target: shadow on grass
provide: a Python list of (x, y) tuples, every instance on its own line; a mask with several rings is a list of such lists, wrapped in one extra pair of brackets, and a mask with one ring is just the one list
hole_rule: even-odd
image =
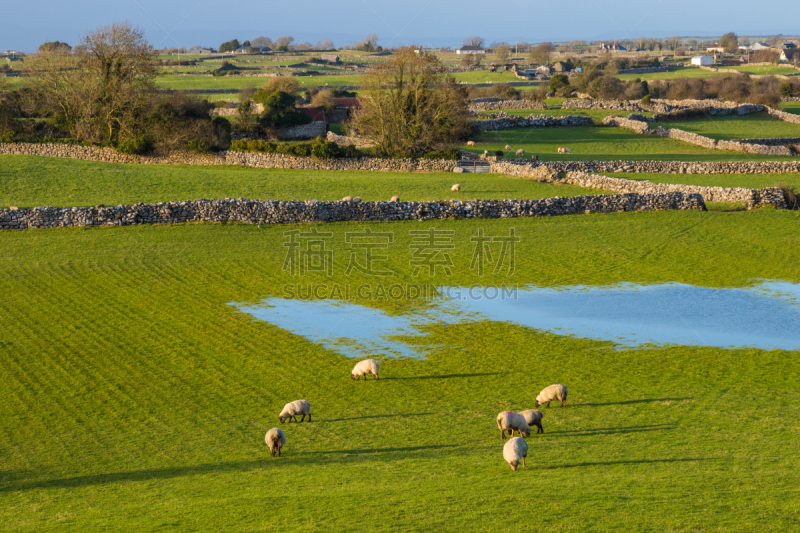
[(630, 460), (596, 462), (588, 462), (555, 466), (549, 467), (549, 469), (576, 468), (598, 466), (612, 466), (623, 465), (646, 464), (669, 463), (694, 462), (707, 461), (711, 459), (701, 458), (681, 458), (676, 459), (652, 459)]
[(460, 378), (479, 377), (497, 375), (502, 374), (498, 372), (494, 372), (492, 373), (459, 374), (434, 375), (422, 376), (400, 377), (392, 377), (380, 378), (383, 380), (410, 380), (433, 379), (447, 379)]
[[(0, 493), (42, 489), (67, 489), (126, 482), (149, 481), (218, 473), (242, 472), (280, 465), (281, 459), (270, 457), (266, 447), (265, 457), (260, 459), (234, 462), (154, 469), (145, 469), (126, 472), (118, 472), (59, 479), (41, 480), (14, 483), (0, 487)], [(317, 463), (327, 455), (346, 455), (407, 453), (421, 451), (429, 451), (459, 447), (455, 445), (433, 445), (426, 446), (339, 450), (302, 453), (287, 453), (285, 459), (299, 458), (304, 463)], [(13, 476), (4, 476), (4, 481), (9, 480), (13, 481)], [(302, 460), (303, 455), (308, 459)]]
[(686, 400), (691, 400), (694, 398), (687, 397), (682, 398), (663, 398), (641, 399), (616, 402), (596, 403), (587, 403), (575, 404), (575, 407), (581, 406), (594, 407), (617, 405), (628, 405), (644, 403), (661, 402), (665, 402), (667, 401), (674, 402)]
[(355, 417), (332, 419), (329, 420), (325, 419), (320, 419), (319, 423), (334, 422), (351, 421), (355, 420), (374, 419), (384, 418), (405, 417), (428, 416), (435, 414), (433, 413), (413, 413), (411, 414), (398, 414), (376, 415), (372, 415)]
[(551, 437), (555, 436), (568, 437), (568, 438), (590, 436), (627, 434), (667, 430), (676, 428), (671, 424), (656, 424), (652, 425), (635, 426), (615, 428), (600, 428), (581, 430), (570, 430), (554, 432), (550, 434)]

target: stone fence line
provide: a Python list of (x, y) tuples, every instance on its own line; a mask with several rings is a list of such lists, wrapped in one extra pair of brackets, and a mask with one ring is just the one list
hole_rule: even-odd
[(239, 199), (205, 200), (128, 205), (72, 208), (40, 207), (19, 210), (15, 208), (0, 210), (0, 229), (29, 229), (98, 226), (117, 226), (195, 222), (234, 222), (254, 224), (277, 224), (352, 221), (393, 221), (414, 220), (529, 217), (637, 211), (670, 210), (706, 210), (704, 201), (698, 194), (671, 193), (601, 195), (529, 200), (491, 200), (424, 202), (365, 202), (349, 200), (329, 202), (305, 201), (268, 201)]

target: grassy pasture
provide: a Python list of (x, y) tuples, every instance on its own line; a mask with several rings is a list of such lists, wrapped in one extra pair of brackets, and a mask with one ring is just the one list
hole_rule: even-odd
[[(640, 135), (621, 128), (596, 126), (590, 127), (538, 128), (519, 128), (506, 130), (483, 132), (474, 139), (478, 144), (474, 147), (462, 146), (463, 149), (481, 153), (485, 150), (503, 150), (505, 145), (510, 145), (512, 152), (524, 147), (527, 158), (532, 154), (538, 154), (542, 160), (567, 160), (571, 161), (591, 159), (604, 160), (644, 160), (718, 161), (735, 160), (774, 160), (776, 156), (762, 156), (717, 150), (712, 150), (671, 139)], [(557, 154), (558, 147), (569, 147), (573, 154)], [(668, 127), (678, 127), (675, 122)]]
[(800, 114), (800, 102), (782, 102), (779, 107), (784, 111), (789, 113), (796, 114)]
[[(591, 117), (596, 125), (600, 125), (605, 117), (610, 116), (615, 116), (628, 117), (631, 113), (630, 111), (618, 110), (573, 109), (570, 108), (566, 109), (530, 110), (505, 110), (507, 114), (515, 116), (526, 117), (532, 114), (554, 116), (586, 116)], [(486, 115), (493, 113), (497, 111), (483, 111), (479, 113)], [(654, 115), (651, 112), (641, 113), (650, 116)]]
[(664, 80), (668, 80), (686, 78), (708, 78), (726, 74), (724, 73), (716, 72), (704, 70), (696, 67), (670, 67), (669, 72), (662, 72), (642, 74), (621, 74), (616, 76), (622, 80), (642, 79), (643, 81)]
[(746, 66), (718, 67), (722, 70), (732, 70), (740, 72), (761, 75), (780, 75), (793, 74), (799, 71), (793, 67), (772, 65), (744, 65)]
[(715, 174), (711, 175), (689, 174), (663, 174), (641, 173), (602, 173), (605, 175), (635, 180), (648, 180), (655, 183), (684, 184), (717, 187), (734, 187), (757, 188), (771, 187), (784, 184), (800, 188), (800, 174), (789, 173), (773, 174)]
[(654, 129), (660, 125), (666, 128), (675, 128), (695, 133), (719, 140), (724, 140), (750, 138), (787, 138), (800, 137), (800, 125), (782, 121), (765, 113), (756, 113), (742, 116), (733, 116), (711, 117), (703, 119), (661, 123), (651, 123), (651, 129)]
[[(6, 531), (169, 530), (425, 530), (439, 528), (475, 531), (496, 529), (500, 507), (506, 523), (531, 521), (531, 510), (520, 498), (535, 498), (538, 531), (647, 530), (788, 531), (800, 526), (800, 498), (794, 473), (800, 466), (796, 452), (800, 398), (795, 387), (800, 367), (796, 352), (688, 347), (617, 349), (609, 343), (551, 335), (494, 321), (432, 328), (403, 340), (429, 350), (427, 360), (384, 360), (381, 381), (354, 383), (347, 376), (354, 362), (303, 339), (234, 311), (227, 303), (256, 300), (296, 281), (281, 271), (284, 227), (193, 225), (22, 231), (0, 234), (1, 375), (0, 527)], [(399, 283), (443, 280), (411, 277), (408, 229), (454, 229), (454, 274), (447, 284), (508, 283), (508, 278), (470, 273), (471, 237), (482, 226), (488, 234), (506, 234), (514, 226), (521, 237), (513, 283), (556, 284), (677, 281), (709, 286), (741, 286), (757, 278), (798, 279), (798, 214), (767, 209), (740, 213), (666, 212), (485, 221), (445, 221), (372, 225), (397, 234), (390, 262)], [(531, 435), (528, 469), (513, 473), (503, 461), (494, 416), (501, 410), (529, 408), (541, 386), (562, 381), (570, 386), (570, 406), (546, 410), (543, 435)], [(262, 439), (284, 402), (303, 396), (313, 403), (314, 422), (283, 427), (289, 439), (282, 459), (270, 459)], [(364, 224), (341, 223), (321, 227), (334, 233), (334, 280), (312, 274), (301, 282), (376, 283), (364, 275), (342, 276), (348, 258), (343, 233), (362, 230)], [(400, 312), (404, 305), (370, 302)]]
[[(408, 201), (431, 201), (454, 198), (475, 199), (539, 198), (600, 193), (596, 190), (570, 186), (546, 184), (535, 181), (494, 174), (411, 173), (349, 171), (314, 171), (223, 166), (197, 166), (123, 165), (44, 157), (0, 155), (0, 208), (12, 206), (29, 207), (48, 205), (61, 206), (111, 205), (210, 198), (248, 198), (268, 200), (338, 200), (346, 196), (359, 196), (368, 201), (388, 200), (395, 194)], [(459, 194), (449, 191), (456, 181), (463, 186)]]

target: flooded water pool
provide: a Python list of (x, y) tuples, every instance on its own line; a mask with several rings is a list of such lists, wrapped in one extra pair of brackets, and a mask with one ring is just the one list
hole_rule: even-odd
[(391, 316), (381, 311), (352, 303), (326, 300), (293, 300), (270, 297), (257, 305), (231, 304), (241, 311), (348, 356), (424, 357), (425, 353), (401, 337), (424, 335), (420, 327), (438, 323), (451, 324), (482, 320), (502, 321), (558, 334), (612, 341), (623, 347), (647, 345), (685, 345), (800, 350), (800, 285), (780, 282), (763, 282), (754, 287), (729, 289), (706, 288), (676, 283), (648, 285), (626, 284), (604, 287), (582, 286), (520, 289), (510, 294), (501, 294), (491, 289), (446, 287), (440, 289), (445, 298), (436, 301), (427, 310), (400, 316)]

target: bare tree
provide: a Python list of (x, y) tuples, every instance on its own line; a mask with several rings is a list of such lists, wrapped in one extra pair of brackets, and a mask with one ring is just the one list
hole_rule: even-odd
[(482, 37), (476, 36), (472, 36), (464, 39), (463, 44), (465, 46), (472, 46), (483, 47), (485, 41)]
[(507, 63), (509, 58), (511, 54), (510, 47), (506, 45), (499, 45), (495, 50), (495, 63), (499, 65), (503, 65)]
[(41, 53), (36, 67), (31, 73), (35, 90), (41, 95), (47, 110), (54, 114), (56, 122), (78, 139), (94, 142), (114, 142), (122, 138), (132, 138), (142, 134), (144, 113), (155, 90), (156, 60), (155, 52), (145, 39), (143, 30), (126, 23), (117, 23), (99, 28), (83, 38), (72, 54), (62, 48)]
[(376, 51), (377, 47), (378, 38), (376, 34), (369, 34), (364, 40), (360, 41), (356, 44), (356, 48), (363, 51), (372, 52)]
[(434, 55), (425, 53), (415, 53), (414, 49), (403, 47), (394, 55), (390, 61), (376, 65), (362, 80), (363, 89), (358, 97), (362, 108), (355, 112), (351, 125), (354, 130), (375, 142), (382, 153), (391, 156), (418, 155), (434, 149), (446, 148), (454, 145), (458, 139), (466, 134), (468, 126), (465, 110), (465, 99), (463, 91), (451, 76), (446, 75), (442, 66)]
[(252, 46), (261, 48), (266, 47), (273, 47), (273, 42), (269, 37), (261, 36), (252, 40), (251, 43)]
[(670, 37), (665, 41), (668, 48), (673, 51), (677, 49), (680, 45), (682, 39), (678, 36), (672, 36), (674, 37)]
[(556, 50), (550, 42), (546, 42), (538, 45), (532, 49), (529, 55), (529, 60), (531, 64), (545, 64), (550, 61), (550, 56)]
[(335, 49), (335, 47), (334, 42), (330, 39), (327, 38), (322, 40), (317, 44), (317, 49), (324, 50), (328, 50)]
[(294, 41), (294, 38), (291, 36), (280, 36), (274, 43), (276, 47), (281, 50), (288, 50)]
[(461, 60), (463, 66), (468, 67), (474, 64), (475, 62), (475, 54), (464, 54), (466, 55), (462, 55)]

